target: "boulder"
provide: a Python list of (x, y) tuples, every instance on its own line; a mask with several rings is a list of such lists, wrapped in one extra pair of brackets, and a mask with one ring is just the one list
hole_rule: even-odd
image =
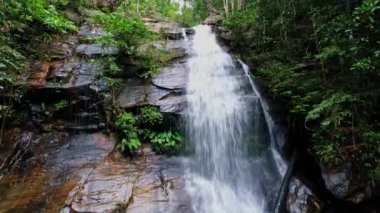
[(185, 107), (185, 97), (182, 92), (158, 87), (149, 83), (150, 82), (145, 82), (139, 79), (128, 79), (123, 90), (117, 99), (117, 103), (122, 107), (127, 108), (133, 108), (148, 105), (158, 106), (162, 112), (169, 113), (178, 114), (182, 113)]
[(331, 168), (322, 168), (322, 178), (324, 179), (326, 187), (336, 198), (340, 199), (344, 199), (348, 196), (349, 192), (349, 186), (351, 182), (352, 178), (351, 169), (351, 164), (350, 162), (346, 162), (341, 165), (342, 166)]
[(203, 22), (203, 24), (217, 26), (215, 25), (219, 25), (224, 19), (224, 15), (222, 14), (213, 14), (206, 18)]
[(184, 94), (187, 82), (187, 73), (186, 66), (180, 63), (176, 63), (170, 67), (163, 68), (152, 80), (151, 82), (136, 78), (129, 79), (125, 81), (123, 90), (117, 99), (119, 105), (126, 108), (132, 108), (147, 105), (159, 106), (162, 112), (178, 114), (182, 113), (185, 107), (185, 101), (186, 99)]
[(183, 64), (177, 63), (173, 65), (174, 66), (164, 68), (153, 78), (152, 83), (154, 85), (160, 88), (171, 90), (185, 90), (187, 84), (188, 78), (188, 74), (186, 71), (186, 66)]
[(292, 178), (292, 179), (289, 186), (289, 191), (287, 200), (286, 204), (286, 208), (288, 212), (295, 213), (318, 212), (322, 212), (322, 203), (315, 195), (310, 189), (299, 180), (295, 178)]
[(176, 60), (184, 58), (187, 54), (185, 49), (183, 48), (172, 48), (168, 50), (168, 55), (167, 59), (162, 63), (167, 63), (172, 61), (176, 61)]
[(153, 21), (150, 19), (144, 19), (144, 22), (145, 24), (150, 30), (151, 31), (158, 34), (163, 34), (163, 36), (167, 39), (174, 40), (178, 40), (183, 38), (183, 29), (177, 23), (164, 21)]
[(131, 108), (141, 106), (147, 104), (146, 95), (147, 97), (147, 84), (141, 79), (127, 79), (124, 83), (123, 85), (125, 85), (121, 93), (118, 97), (117, 99), (117, 103), (122, 107), (127, 108)]
[(186, 35), (194, 35), (196, 33), (194, 29), (192, 28), (186, 28), (185, 31)]

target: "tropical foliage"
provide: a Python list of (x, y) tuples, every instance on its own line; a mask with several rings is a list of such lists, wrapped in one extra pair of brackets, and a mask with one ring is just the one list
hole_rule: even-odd
[(127, 151), (131, 153), (135, 151), (139, 148), (141, 144), (138, 135), (137, 122), (133, 114), (125, 112), (124, 112), (117, 118), (115, 122), (115, 126), (118, 131), (119, 135), (119, 141), (116, 148), (122, 152), (126, 152)]
[(180, 134), (177, 132), (168, 131), (158, 132), (146, 130), (144, 131), (143, 132), (143, 136), (145, 140), (149, 140), (152, 144), (153, 150), (158, 153), (165, 154), (169, 155), (178, 154), (182, 148), (183, 144), (182, 145), (183, 140)]
[(360, 173), (372, 179), (380, 180), (379, 167), (380, 141), (378, 137), (380, 133), (379, 113), (380, 103), (380, 93), (378, 85), (380, 81), (380, 0), (346, 1), (331, 0), (307, 1), (296, 0), (288, 1), (251, 0), (243, 1), (243, 7), (238, 6), (241, 1), (237, 0), (209, 0), (212, 10), (218, 10), (227, 14), (223, 25), (231, 31), (233, 45), (240, 50), (241, 56), (253, 62), (257, 78), (268, 87), (277, 100), (287, 103), (289, 114), (289, 122), (298, 131), (310, 131), (311, 141), (310, 148), (322, 163), (329, 166), (336, 165), (348, 160), (354, 162)]
[(157, 108), (153, 107), (142, 107), (135, 113), (115, 110), (119, 114), (114, 124), (118, 133), (119, 140), (117, 146), (118, 150), (122, 152), (127, 152), (131, 154), (141, 147), (141, 142), (150, 142), (154, 151), (160, 154), (165, 154), (169, 155), (178, 154), (181, 150), (183, 146), (182, 142), (183, 142), (181, 135), (177, 132), (172, 131), (162, 127), (163, 120), (163, 116)]
[(60, 11), (60, 7), (66, 5), (67, 1), (39, 0), (22, 0), (18, 1), (1, 1), (0, 6), (0, 96), (0, 117), (1, 121), (0, 140), (0, 145), (4, 129), (6, 125), (7, 121), (11, 120), (13, 114), (13, 105), (19, 101), (23, 94), (23, 90), (19, 88), (15, 88), (13, 85), (25, 67), (26, 55), (30, 59), (40, 57), (40, 53), (38, 53), (38, 45), (49, 39), (47, 32), (56, 33), (68, 33), (76, 30), (77, 28), (75, 24), (67, 19)]

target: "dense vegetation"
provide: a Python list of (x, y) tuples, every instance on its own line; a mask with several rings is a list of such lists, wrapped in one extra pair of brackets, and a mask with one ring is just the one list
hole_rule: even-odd
[(68, 3), (64, 1), (54, 0), (37, 0), (33, 1), (27, 0), (21, 0), (19, 1), (1, 1), (0, 4), (0, 93), (1, 91), (0, 112), (1, 125), (0, 134), (0, 143), (8, 119), (14, 115), (13, 105), (22, 98), (22, 90), (13, 88), (13, 85), (19, 75), (23, 72), (28, 61), (38, 58), (44, 57), (43, 53), (37, 51), (41, 45), (49, 40), (52, 33), (68, 33), (76, 30), (77, 28), (75, 24), (64, 17), (59, 9)]
[(250, 0), (246, 1), (236, 0), (208, 0), (208, 6), (211, 11), (218, 10), (223, 12), (226, 17), (222, 24), (231, 31), (233, 45), (240, 50), (241, 55), (255, 64), (256, 76), (268, 87), (276, 99), (287, 103), (288, 109), (290, 115), (289, 122), (295, 128), (306, 129), (310, 132), (311, 140), (310, 149), (317, 156), (321, 163), (327, 166), (338, 165), (347, 160), (354, 163), (354, 169), (360, 173), (364, 179), (380, 181), (380, 125), (379, 121), (380, 97), (378, 82), (380, 82), (380, 0), (349, 1), (331, 0), (308, 1), (294, 0), (290, 1), (268, 0)]

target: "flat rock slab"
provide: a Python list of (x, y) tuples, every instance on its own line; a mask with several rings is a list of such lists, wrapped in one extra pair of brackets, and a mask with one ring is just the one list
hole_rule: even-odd
[(137, 79), (130, 79), (126, 81), (123, 91), (118, 97), (117, 102), (121, 107), (128, 108), (132, 108), (147, 105), (151, 105), (160, 107), (161, 112), (168, 113), (180, 114), (184, 110), (185, 102), (186, 98), (182, 91), (177, 90), (173, 90), (162, 88), (156, 86), (142, 81)]
[(161, 69), (159, 73), (150, 81), (134, 78), (125, 81), (123, 90), (116, 100), (121, 107), (128, 108), (132, 108), (147, 105), (151, 105), (160, 107), (161, 111), (167, 113), (181, 114), (185, 108), (186, 99), (185, 92), (188, 79), (188, 71), (185, 63), (179, 61), (167, 67)]
[(150, 31), (154, 32), (158, 34), (163, 33), (165, 37), (165, 38), (173, 40), (178, 40), (183, 38), (183, 28), (178, 25), (178, 24), (173, 22), (159, 21), (154, 21), (151, 19), (145, 19), (144, 21), (146, 26), (150, 29)]
[(172, 90), (185, 90), (188, 80), (188, 73), (186, 72), (186, 68), (185, 64), (177, 63), (172, 66), (173, 67), (168, 67), (164, 68), (156, 75), (152, 81), (153, 85), (154, 85), (161, 88)]
[(119, 54), (120, 50), (118, 48), (114, 47), (103, 47), (99, 45), (93, 44), (81, 44), (76, 47), (76, 53), (79, 55), (90, 57), (99, 56), (115, 55)]
[(107, 161), (96, 168), (89, 176), (83, 186), (77, 188), (70, 193), (74, 195), (72, 202), (68, 203), (75, 212), (107, 212), (119, 208), (119, 204), (128, 203), (132, 195), (134, 183), (137, 175), (137, 169), (135, 165), (127, 162), (117, 162)]
[(69, 89), (78, 87), (87, 86), (96, 83), (97, 79), (96, 76), (102, 73), (104, 69), (103, 65), (99, 63), (92, 63), (81, 61), (77, 58), (71, 58), (71, 59), (64, 61), (49, 62), (35, 65), (26, 81), (27, 85), (33, 88), (62, 89)]
[(115, 161), (109, 160), (98, 166), (89, 176), (83, 186), (70, 193), (74, 195), (71, 203), (66, 203), (76, 212), (112, 212), (117, 210), (121, 212), (130, 212), (135, 213), (144, 212), (191, 212), (190, 198), (184, 189), (184, 183), (182, 177), (182, 171), (178, 164), (172, 162), (162, 156), (156, 156), (148, 145), (144, 145), (140, 155), (128, 160)]
[(0, 208), (2, 212), (59, 212), (64, 205), (70, 191), (85, 181), (97, 165), (103, 161), (113, 149), (115, 144), (114, 140), (100, 133), (75, 135), (71, 136), (65, 133), (48, 133), (30, 142), (35, 145), (34, 152), (20, 160), (18, 164), (14, 166), (10, 172), (3, 173), (0, 180)]
[(106, 35), (107, 33), (100, 27), (96, 25), (92, 25), (88, 24), (89, 25), (84, 25), (80, 27), (78, 34), (78, 36), (89, 39), (97, 39), (101, 37)]
[(121, 93), (118, 97), (117, 101), (120, 106), (126, 108), (131, 108), (141, 106), (149, 103), (147, 101), (147, 96), (148, 84), (141, 79), (127, 79), (124, 83), (124, 87)]

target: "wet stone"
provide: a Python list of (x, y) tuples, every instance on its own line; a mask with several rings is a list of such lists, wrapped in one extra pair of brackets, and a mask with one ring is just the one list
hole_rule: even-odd
[(108, 161), (95, 169), (90, 175), (82, 188), (75, 192), (76, 196), (71, 204), (71, 208), (77, 212), (102, 212), (111, 211), (117, 208), (119, 204), (127, 203), (132, 195), (133, 187), (133, 183), (137, 174), (137, 170), (135, 165), (124, 162), (114, 162)]
[(351, 163), (347, 162), (342, 165), (342, 166), (334, 168), (326, 168), (322, 169), (322, 178), (324, 179), (327, 189), (335, 196), (339, 199), (343, 199), (347, 197), (349, 192), (349, 186), (351, 182), (352, 175), (351, 174)]
[(160, 111), (165, 113), (169, 113), (180, 114), (183, 112), (186, 107), (186, 98), (185, 96), (181, 94), (177, 94), (173, 93), (163, 98), (156, 103), (159, 107), (160, 105)]
[(111, 212), (117, 210), (135, 213), (142, 212), (191, 212), (189, 211), (178, 211), (184, 209), (191, 210), (189, 198), (184, 190), (183, 180), (181, 179), (182, 175), (179, 165), (153, 153), (149, 146), (143, 145), (140, 155), (136, 156), (130, 160), (126, 159), (114, 160), (109, 159), (100, 165), (96, 167), (86, 180), (83, 186), (75, 189), (71, 192), (74, 196), (65, 203), (76, 212)]
[(61, 41), (57, 41), (53, 42), (50, 46), (49, 51), (50, 58), (54, 59), (58, 59), (61, 60), (73, 56), (75, 50), (76, 42), (77, 44), (77, 39), (75, 36), (71, 36), (66, 39), (67, 40)]
[(147, 87), (146, 82), (145, 84), (143, 80), (137, 79), (129, 79), (125, 82), (125, 86), (118, 98), (117, 101), (120, 106), (126, 108), (131, 108), (139, 106), (141, 106), (147, 103), (146, 100), (146, 91)]
[(77, 46), (76, 51), (77, 54), (90, 57), (99, 56), (112, 55), (116, 55), (120, 52), (118, 48), (114, 47), (103, 47), (99, 45), (93, 44), (81, 44)]
[(101, 37), (106, 35), (106, 32), (100, 27), (96, 25), (84, 25), (80, 27), (78, 34), (80, 36), (89, 39), (97, 39)]
[[(184, 110), (185, 106), (185, 96), (182, 90), (174, 90), (162, 88), (137, 79), (130, 79), (126, 81), (124, 89), (118, 97), (117, 101), (119, 105), (125, 108), (132, 108), (147, 105), (151, 105), (160, 107), (161, 111), (166, 113), (170, 113), (179, 114)], [(173, 83), (168, 83), (165, 85), (175, 87), (182, 84), (179, 83), (177, 84)]]
[(185, 31), (186, 35), (194, 35), (195, 34), (195, 30), (192, 28), (186, 28)]
[(290, 212), (294, 213), (315, 212), (322, 212), (321, 207), (322, 203), (321, 202), (312, 192), (308, 187), (303, 184), (300, 180), (293, 178), (291, 182), (290, 181), (288, 197), (286, 205), (287, 210)]
[(22, 146), (32, 143), (35, 147), (33, 153), (26, 158), (25, 157), (18, 162), (19, 166), (15, 165), (11, 171), (0, 178), (0, 206), (1, 212), (60, 212), (73, 189), (82, 185), (97, 165), (103, 161), (113, 149), (115, 144), (114, 140), (100, 133), (86, 134), (71, 136), (65, 133), (55, 132), (44, 134), (39, 137), (30, 137), (26, 134), (27, 138), (19, 140), (21, 141), (30, 141)]
[(181, 27), (176, 23), (172, 22), (158, 21), (154, 21), (146, 19), (144, 23), (152, 32), (159, 33), (163, 33), (165, 38), (168, 39), (175, 40), (179, 40), (183, 38), (183, 36), (182, 27)]
[(185, 64), (178, 64), (180, 63), (176, 64), (171, 67), (164, 68), (156, 75), (152, 81), (153, 85), (154, 85), (161, 88), (172, 90), (184, 90), (186, 87), (188, 79), (188, 75)]

